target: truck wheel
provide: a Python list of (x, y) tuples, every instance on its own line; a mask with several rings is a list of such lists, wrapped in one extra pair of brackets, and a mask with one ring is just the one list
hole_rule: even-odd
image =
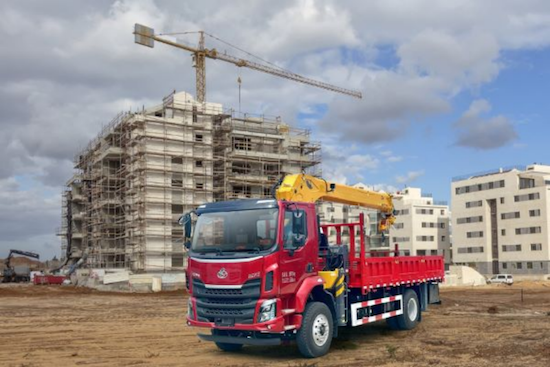
[(227, 343), (215, 342), (216, 345), (220, 350), (228, 352), (234, 352), (239, 350), (242, 349), (243, 344), (235, 344)]
[(418, 298), (416, 292), (411, 289), (405, 291), (403, 298), (403, 314), (396, 318), (400, 329), (403, 330), (409, 330), (414, 328), (418, 324), (420, 317), (420, 306)]
[(314, 358), (322, 356), (326, 354), (330, 347), (333, 335), (333, 320), (331, 312), (326, 304), (319, 302), (307, 303), (303, 316), (302, 324), (297, 334), (297, 344), (300, 351), (303, 356), (309, 358)]

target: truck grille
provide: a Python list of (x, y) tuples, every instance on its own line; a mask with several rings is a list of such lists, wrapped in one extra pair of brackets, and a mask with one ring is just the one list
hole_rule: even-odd
[(256, 303), (260, 296), (261, 280), (257, 279), (251, 280), (243, 284), (242, 288), (225, 289), (207, 288), (202, 281), (193, 278), (193, 288), (192, 293), (196, 300), (198, 321), (213, 322), (221, 326), (230, 326), (236, 323), (249, 324), (254, 323), (254, 315)]

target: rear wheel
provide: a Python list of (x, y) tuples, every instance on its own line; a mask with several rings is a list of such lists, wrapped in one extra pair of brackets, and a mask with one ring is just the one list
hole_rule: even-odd
[(417, 294), (411, 288), (405, 291), (403, 298), (403, 314), (397, 317), (396, 318), (400, 329), (405, 330), (409, 330), (414, 328), (418, 324), (420, 317), (420, 306)]
[(220, 350), (228, 352), (234, 352), (239, 350), (242, 349), (243, 344), (235, 344), (227, 343), (215, 342), (216, 345)]
[(315, 358), (325, 355), (328, 351), (331, 344), (333, 333), (333, 320), (331, 312), (326, 304), (319, 302), (313, 302), (306, 305), (303, 315), (302, 325), (297, 334), (297, 345), (302, 355), (308, 358)]

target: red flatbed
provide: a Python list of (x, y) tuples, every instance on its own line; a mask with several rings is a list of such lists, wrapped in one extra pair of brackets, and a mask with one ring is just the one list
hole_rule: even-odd
[[(432, 281), (441, 282), (444, 278), (444, 256), (399, 256), (399, 251), (367, 251), (365, 244), (364, 221), (364, 215), (360, 213), (359, 222), (339, 224), (326, 224), (321, 226), (322, 232), (328, 236), (332, 229), (336, 231), (336, 245), (343, 245), (342, 236), (350, 240), (346, 241), (349, 246), (349, 288), (360, 288), (364, 294), (377, 288), (416, 284)], [(373, 256), (384, 254), (388, 256)]]

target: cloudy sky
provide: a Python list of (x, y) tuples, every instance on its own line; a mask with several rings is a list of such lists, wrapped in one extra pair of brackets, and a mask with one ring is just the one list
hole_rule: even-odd
[[(60, 253), (59, 242), (54, 233), (60, 222), (60, 194), (64, 183), (72, 173), (72, 156), (117, 113), (156, 104), (173, 90), (194, 92), (194, 71), (189, 54), (158, 44), (153, 50), (133, 44), (133, 23), (142, 23), (164, 33), (203, 30), (278, 65), (310, 77), (363, 92), (362, 101), (216, 61), (207, 61), (207, 100), (238, 108), (238, 76), (242, 79), (242, 111), (282, 117), (291, 124), (312, 129), (314, 138), (323, 142), (324, 176), (344, 183), (361, 182), (384, 189), (418, 186), (440, 199), (448, 199), (451, 177), (501, 166), (538, 162), (550, 163), (547, 143), (550, 109), (550, 1), (450, 1), (230, 1), (43, 1), (1, 1), (0, 6), (0, 112), (0, 258), (11, 247), (38, 251), (47, 258)], [(244, 53), (209, 37), (206, 45), (242, 57)], [(179, 41), (196, 45), (195, 34), (177, 36)]]

